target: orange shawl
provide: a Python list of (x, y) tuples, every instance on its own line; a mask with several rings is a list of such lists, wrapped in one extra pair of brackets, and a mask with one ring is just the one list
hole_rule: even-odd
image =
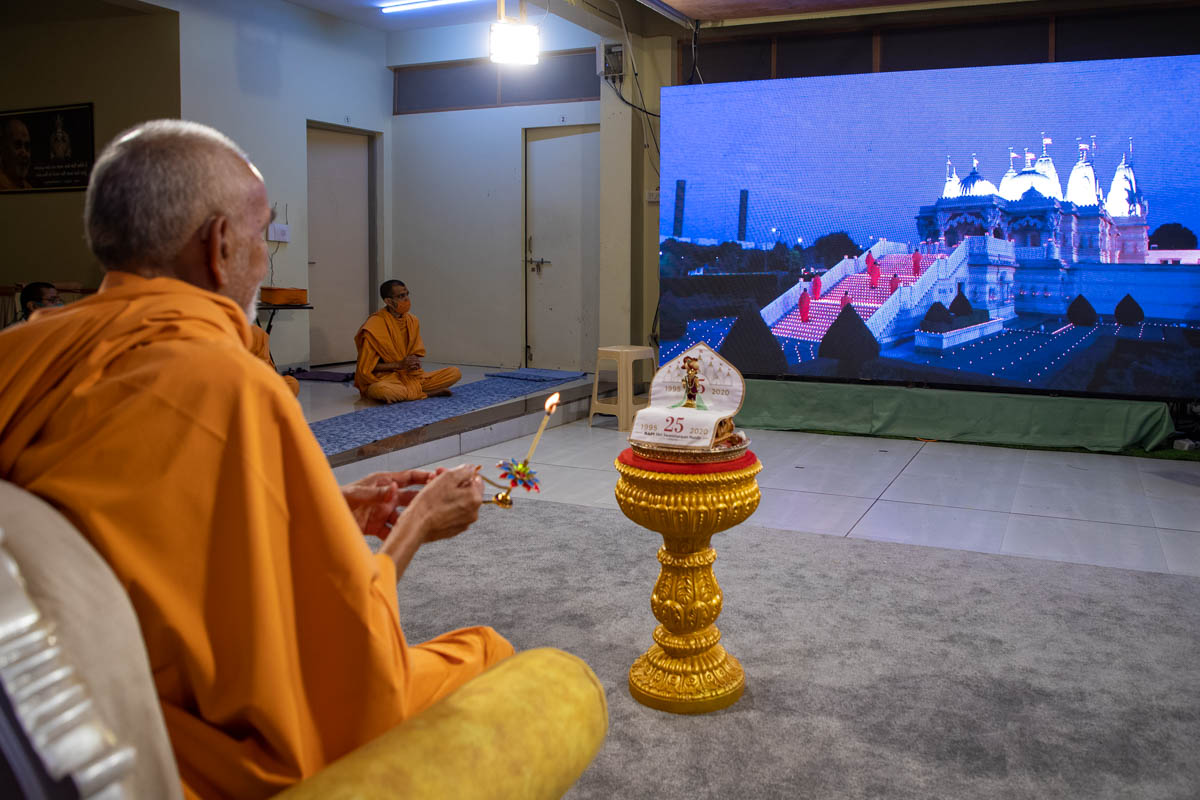
[(375, 373), (374, 369), (381, 362), (400, 362), (409, 355), (426, 356), (426, 350), (421, 337), (419, 319), (410, 312), (398, 319), (385, 307), (369, 316), (354, 338), (358, 353), (354, 385), (364, 394), (369, 385), (382, 380), (402, 382), (407, 380), (416, 382), (416, 391), (420, 393), (421, 370), (398, 370), (386, 373)]
[(260, 797), (275, 793), (391, 727), (409, 714), (410, 658), (398, 617), (394, 566), (386, 556), (371, 555), (296, 401), (273, 372), (249, 353), (250, 331), (244, 312), (231, 301), (179, 281), (110, 272), (98, 294), (64, 308), (39, 311), (30, 322), (0, 334), (0, 475), (55, 504), (88, 537), (122, 581), (136, 609), (186, 792), (190, 797)]

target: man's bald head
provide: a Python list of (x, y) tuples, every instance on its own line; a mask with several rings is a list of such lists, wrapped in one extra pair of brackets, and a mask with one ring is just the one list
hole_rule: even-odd
[(170, 275), (176, 258), (205, 222), (217, 214), (236, 220), (246, 214), (249, 194), (262, 177), (234, 141), (210, 127), (180, 120), (160, 120), (145, 123), (120, 134), (105, 148), (94, 166), (85, 199), (85, 225), (87, 240), (95, 256), (108, 268)]
[(31, 142), (28, 128), (22, 120), (15, 118), (8, 118), (0, 122), (0, 169), (19, 185), (24, 185), (31, 166)]

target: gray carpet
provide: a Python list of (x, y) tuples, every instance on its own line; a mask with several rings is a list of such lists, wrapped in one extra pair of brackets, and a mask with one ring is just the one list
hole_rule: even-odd
[(485, 507), (475, 528), (454, 540), (432, 544), (419, 552), (399, 586), (401, 616), (410, 642), (464, 625), (491, 624), (521, 649), (550, 644), (584, 657), (607, 687), (611, 724), (605, 748), (568, 798), (955, 798), (1200, 798), (1200, 579), (771, 530), (746, 525), (715, 537), (717, 575), (726, 595), (720, 624), (726, 645), (747, 670), (744, 699), (725, 711), (699, 717), (673, 716), (633, 702), (626, 688), (627, 667), (651, 642), (649, 595), (659, 567), (654, 557), (660, 539), (613, 511), (530, 501), (510, 511)]

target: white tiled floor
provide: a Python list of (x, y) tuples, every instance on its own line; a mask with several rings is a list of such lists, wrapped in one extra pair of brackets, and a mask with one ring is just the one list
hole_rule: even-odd
[[(751, 522), (764, 527), (1200, 576), (1200, 463), (886, 439), (753, 430), (748, 432), (764, 467), (759, 480), (764, 499)], [(615, 507), (613, 458), (628, 444), (611, 417), (598, 417), (592, 429), (583, 420), (546, 431), (535, 457), (543, 481), (542, 494), (515, 494), (517, 502), (548, 500), (590, 507)], [(490, 468), (500, 458), (524, 455), (533, 436), (526, 435), (446, 459), (430, 458), (428, 466), (480, 463)], [(337, 470), (343, 481), (359, 470), (361, 462)]]

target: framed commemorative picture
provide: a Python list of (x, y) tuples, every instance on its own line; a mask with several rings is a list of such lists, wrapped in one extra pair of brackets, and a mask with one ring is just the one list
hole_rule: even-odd
[(95, 158), (94, 145), (93, 107), (91, 103), (0, 111), (0, 194), (85, 190)]

